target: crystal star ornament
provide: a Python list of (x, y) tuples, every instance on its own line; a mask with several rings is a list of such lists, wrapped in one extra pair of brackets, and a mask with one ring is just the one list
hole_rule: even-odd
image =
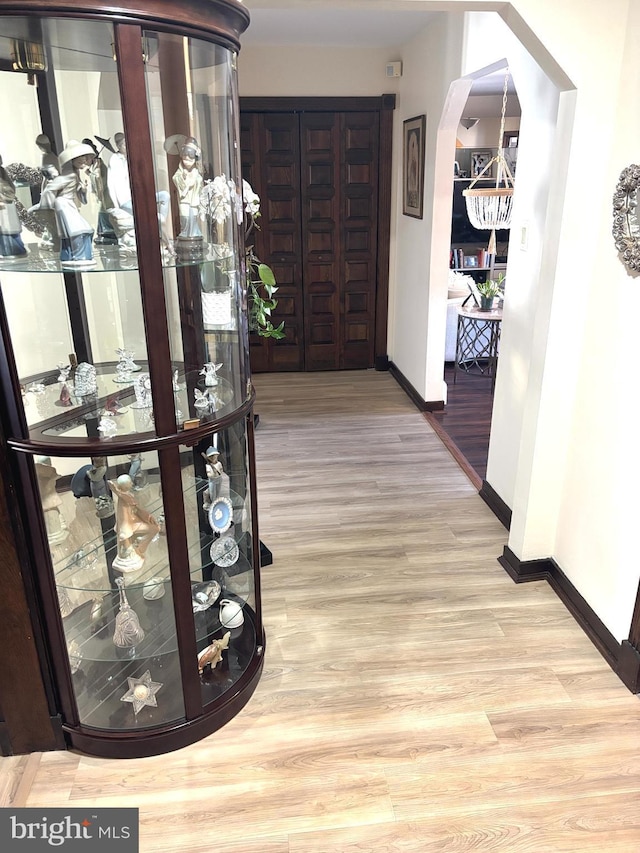
[(134, 712), (136, 715), (144, 706), (157, 707), (156, 694), (164, 684), (152, 681), (150, 671), (148, 670), (139, 678), (128, 677), (129, 690), (121, 697), (121, 701), (132, 703)]

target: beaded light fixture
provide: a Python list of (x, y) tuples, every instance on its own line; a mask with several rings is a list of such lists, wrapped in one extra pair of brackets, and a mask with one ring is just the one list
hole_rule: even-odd
[[(495, 230), (509, 229), (511, 225), (514, 177), (503, 154), (503, 141), (509, 72), (507, 68), (505, 75), (498, 145), (496, 155), (488, 161), (482, 170), (462, 193), (465, 198), (468, 217), (474, 228), (491, 231), (487, 252), (494, 254), (496, 250)], [(490, 176), (495, 163), (496, 183), (494, 188), (475, 188), (476, 183), (486, 174)]]

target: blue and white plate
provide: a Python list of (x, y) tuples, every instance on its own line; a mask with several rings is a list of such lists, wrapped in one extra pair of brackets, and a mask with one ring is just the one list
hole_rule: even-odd
[(217, 533), (225, 533), (230, 527), (233, 520), (233, 507), (231, 501), (225, 497), (220, 497), (213, 501), (208, 511), (208, 516), (210, 525), (213, 531)]

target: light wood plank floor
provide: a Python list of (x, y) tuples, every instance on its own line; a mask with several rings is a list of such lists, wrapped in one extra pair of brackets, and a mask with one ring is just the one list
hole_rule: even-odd
[(207, 853), (463, 853), (638, 853), (640, 849), (640, 702), (618, 680), (545, 582), (515, 585), (496, 562), (507, 535), (421, 415), (386, 372), (259, 375), (256, 379), (260, 420), (257, 436), (261, 537), (275, 558), (262, 576), (268, 638), (265, 673), (249, 705), (221, 731), (179, 752), (147, 759), (104, 760), (62, 751), (0, 760), (0, 805), (55, 806), (139, 806), (141, 818), (141, 851)]

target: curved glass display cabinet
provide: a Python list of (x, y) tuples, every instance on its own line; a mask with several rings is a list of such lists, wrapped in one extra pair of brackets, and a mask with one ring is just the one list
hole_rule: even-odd
[(0, 110), (4, 116), (0, 174), (0, 271), (4, 428), (35, 573), (33, 584), (42, 610), (48, 654), (67, 743), (83, 751), (111, 757), (148, 755), (185, 745), (220, 727), (238, 712), (252, 694), (262, 670), (265, 643), (261, 615), (252, 406), (244, 282), (243, 209), (237, 125), (236, 56), (249, 15), (237, 0), (160, 0), (104, 6), (96, 2), (19, 4), (0, 1)]

